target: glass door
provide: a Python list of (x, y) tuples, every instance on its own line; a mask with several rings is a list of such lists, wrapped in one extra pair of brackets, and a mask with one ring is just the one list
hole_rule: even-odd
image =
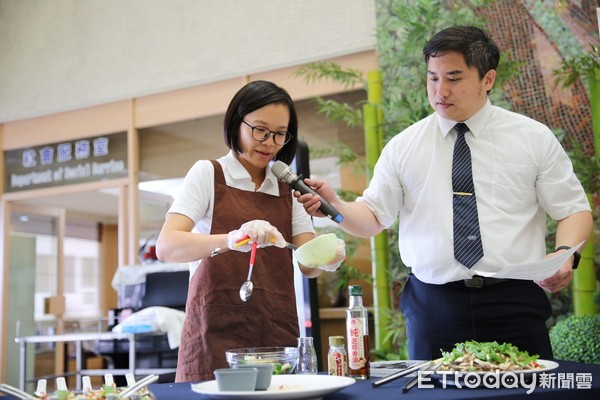
[[(64, 270), (63, 247), (66, 223), (65, 209), (22, 205), (15, 203), (6, 203), (9, 217), (4, 231), (8, 233), (7, 251), (9, 268), (8, 277), (8, 300), (7, 365), (19, 366), (7, 371), (7, 383), (15, 384), (18, 380), (20, 366), (18, 346), (13, 339), (17, 336), (46, 335), (61, 334), (64, 330), (64, 321), (65, 301), (63, 283)], [(31, 349), (26, 353), (30, 356), (26, 361), (28, 376), (62, 374), (64, 370), (65, 351), (63, 345), (38, 345), (35, 350)], [(33, 384), (27, 384), (28, 393), (34, 390)]]

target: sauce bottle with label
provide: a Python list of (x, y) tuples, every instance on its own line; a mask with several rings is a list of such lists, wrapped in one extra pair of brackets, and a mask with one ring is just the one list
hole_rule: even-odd
[(349, 307), (346, 311), (346, 322), (348, 346), (348, 376), (358, 379), (370, 379), (369, 343), (368, 322), (368, 313), (363, 304), (362, 293), (362, 286), (358, 285), (349, 286)]
[(335, 376), (347, 376), (347, 353), (344, 346), (344, 336), (330, 336), (329, 339), (328, 366), (328, 374)]

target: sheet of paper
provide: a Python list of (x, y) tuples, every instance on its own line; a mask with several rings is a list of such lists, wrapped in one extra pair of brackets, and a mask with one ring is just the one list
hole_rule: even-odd
[(537, 261), (514, 265), (505, 266), (501, 271), (494, 272), (473, 271), (478, 275), (488, 277), (510, 279), (533, 280), (543, 280), (555, 274), (560, 268), (573, 254), (583, 242), (582, 242), (567, 251), (558, 254), (554, 256)]

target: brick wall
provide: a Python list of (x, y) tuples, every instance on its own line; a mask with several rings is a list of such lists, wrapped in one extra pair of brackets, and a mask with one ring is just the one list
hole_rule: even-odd
[[(560, 29), (560, 26), (545, 29), (529, 12), (525, 2), (521, 0), (498, 0), (488, 7), (479, 10), (479, 14), (487, 18), (486, 27), (497, 41), (502, 51), (508, 51), (508, 55), (512, 60), (523, 62), (519, 75), (505, 86), (506, 93), (516, 112), (522, 113), (540, 121), (555, 129), (561, 129), (581, 143), (586, 152), (593, 155), (593, 135), (591, 121), (591, 112), (588, 92), (584, 84), (579, 82), (567, 89), (555, 86), (553, 70), (559, 68), (564, 57), (558, 44), (551, 39), (548, 29)], [(590, 44), (598, 45), (598, 29), (596, 19), (596, 0), (560, 2), (552, 0), (545, 3), (553, 3), (554, 9), (572, 32), (585, 50), (589, 49)]]

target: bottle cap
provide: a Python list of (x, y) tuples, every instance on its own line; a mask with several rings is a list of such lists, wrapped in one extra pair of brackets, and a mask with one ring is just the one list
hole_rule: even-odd
[(344, 345), (344, 340), (345, 342), (344, 336), (330, 336), (329, 339), (329, 345), (339, 346)]
[(349, 295), (352, 296), (361, 296), (362, 294), (362, 286), (360, 285), (351, 285), (353, 286), (349, 286)]

